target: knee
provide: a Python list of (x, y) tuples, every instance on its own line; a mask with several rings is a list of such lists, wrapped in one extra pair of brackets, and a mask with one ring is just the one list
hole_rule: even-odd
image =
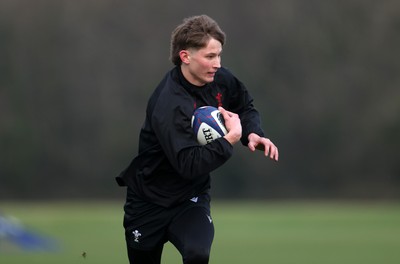
[(209, 262), (210, 250), (205, 248), (190, 248), (192, 249), (187, 249), (184, 254), (183, 259), (184, 264), (206, 264)]

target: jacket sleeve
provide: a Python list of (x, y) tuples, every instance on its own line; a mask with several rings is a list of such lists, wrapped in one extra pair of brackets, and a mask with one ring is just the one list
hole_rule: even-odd
[(151, 125), (162, 148), (170, 163), (179, 175), (186, 179), (192, 179), (202, 176), (207, 175), (212, 171), (216, 169), (226, 162), (232, 155), (233, 147), (226, 139), (220, 138), (206, 145), (202, 146), (198, 144), (191, 126), (191, 120), (193, 112), (193, 105), (189, 98), (182, 98), (176, 95), (169, 97), (167, 93), (158, 100), (157, 105), (154, 109), (151, 119)]
[(242, 136), (241, 141), (243, 145), (247, 146), (248, 142), (248, 134), (255, 133), (262, 137), (265, 136), (263, 129), (261, 127), (261, 121), (259, 113), (256, 109), (253, 104), (253, 99), (244, 84), (238, 79), (229, 71), (227, 69), (223, 69), (223, 72), (221, 80), (222, 85), (226, 85), (225, 86), (229, 94), (228, 105), (228, 110), (238, 114), (240, 118), (242, 126)]

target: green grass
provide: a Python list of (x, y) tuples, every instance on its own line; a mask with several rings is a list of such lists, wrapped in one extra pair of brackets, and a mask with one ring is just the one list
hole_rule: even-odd
[[(375, 264), (380, 263), (391, 264), (400, 263), (400, 203), (313, 203), (231, 202), (213, 201), (212, 210), (216, 231), (210, 263), (242, 263), (306, 264)], [(25, 263), (36, 264), (61, 264), (82, 263), (109, 264), (128, 263), (125, 251), (124, 234), (122, 227), (122, 201), (118, 203), (112, 202), (89, 202), (41, 203), (0, 203), (0, 210), (4, 213), (18, 217), (27, 227), (58, 239), (63, 247), (57, 252), (23, 252), (7, 244), (0, 242), (0, 263), (15, 264)], [(162, 263), (170, 264), (181, 263), (180, 256), (171, 244), (166, 244)], [(82, 257), (82, 252), (86, 252), (86, 258)]]

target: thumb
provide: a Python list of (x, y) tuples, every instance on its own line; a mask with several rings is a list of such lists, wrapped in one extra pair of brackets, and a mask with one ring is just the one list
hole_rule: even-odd
[(228, 111), (226, 110), (222, 107), (218, 107), (218, 109), (223, 116), (225, 118), (229, 117)]

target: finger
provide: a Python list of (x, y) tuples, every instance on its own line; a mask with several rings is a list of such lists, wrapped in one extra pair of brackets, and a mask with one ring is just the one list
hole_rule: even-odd
[(270, 152), (270, 145), (265, 145), (264, 150), (264, 154), (267, 158), (269, 156)]
[(279, 153), (278, 149), (276, 149), (275, 160), (276, 161), (280, 160), (279, 159)]
[(255, 143), (249, 142), (248, 145), (249, 149), (253, 152), (255, 151), (256, 147), (254, 144)]
[(223, 116), (225, 120), (226, 119), (232, 116), (228, 113), (230, 112), (226, 110), (222, 107), (219, 107), (218, 109)]
[(279, 157), (279, 153), (277, 148), (275, 146), (272, 150), (271, 148), (270, 158), (276, 161), (278, 161)]
[(229, 116), (230, 117), (236, 117), (237, 115), (237, 117), (239, 116), (235, 113), (227, 110), (222, 107), (219, 107), (218, 110), (223, 114), (225, 114)]

